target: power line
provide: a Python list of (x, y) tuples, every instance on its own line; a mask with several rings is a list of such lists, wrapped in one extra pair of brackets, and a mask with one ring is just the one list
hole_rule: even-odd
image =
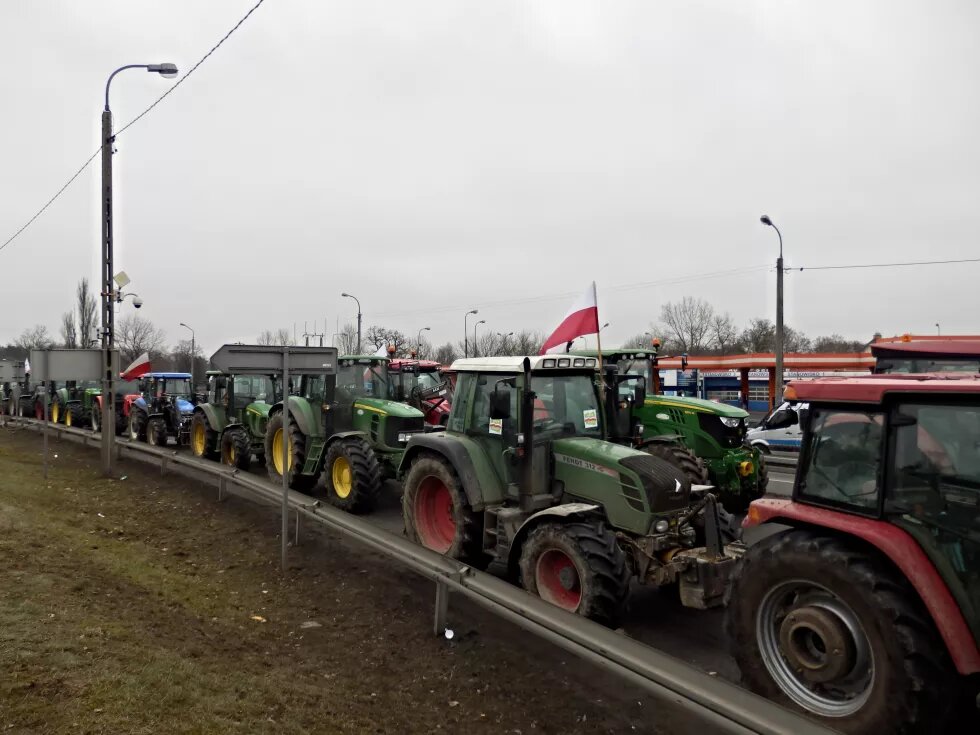
[[(266, 1), (258, 0), (255, 4), (199, 61), (172, 86), (152, 103), (142, 112), (130, 121), (118, 131), (114, 133), (114, 137), (118, 137), (130, 127), (144, 117), (164, 99), (178, 88), (199, 67)], [(0, 252), (11, 243), (48, 209), (91, 163), (102, 151), (101, 145), (68, 180), (43, 207), (38, 210), (30, 219), (0, 246)]]
[(961, 259), (907, 262), (843, 265), (788, 268), (786, 270), (819, 270), (873, 268), (900, 267), (927, 265), (953, 264), (964, 263), (980, 262), (980, 258), (971, 258), (967, 259)]

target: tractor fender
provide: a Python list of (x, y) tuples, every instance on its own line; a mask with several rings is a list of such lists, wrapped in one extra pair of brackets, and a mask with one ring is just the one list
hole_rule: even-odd
[(890, 523), (802, 504), (787, 498), (765, 498), (752, 502), (742, 527), (752, 527), (768, 523), (781, 523), (797, 528), (810, 528), (816, 531), (835, 532), (841, 536), (857, 539), (877, 549), (910, 583), (924, 604), (943, 640), (958, 672), (964, 676), (980, 672), (980, 650), (956, 601), (934, 565), (913, 537), (904, 530)]
[(601, 510), (599, 505), (587, 503), (576, 502), (563, 504), (544, 509), (533, 514), (524, 521), (516, 533), (510, 545), (508, 560), (508, 569), (510, 573), (516, 574), (523, 544), (529, 533), (536, 527), (550, 519), (555, 518), (565, 520), (576, 517), (588, 515)]
[(325, 448), (329, 448), (333, 444), (344, 439), (354, 437), (367, 439), (367, 435), (364, 431), (351, 431), (339, 432), (331, 435), (327, 440), (325, 444)]
[(222, 432), (228, 423), (225, 417), (225, 411), (223, 407), (217, 407), (209, 403), (205, 404), (201, 404), (195, 407), (194, 414), (203, 413), (206, 418), (211, 429), (216, 432)]
[[(289, 396), (289, 413), (291, 418), (295, 421), (305, 437), (322, 436), (322, 430), (315, 418), (311, 407), (308, 402), (301, 398), (296, 396)], [(270, 407), (268, 416), (270, 420), (277, 413), (283, 413), (283, 402), (279, 402)]]
[(683, 437), (678, 434), (666, 434), (646, 438), (637, 445), (638, 449), (648, 445), (657, 444), (676, 444), (684, 446)]
[(400, 479), (404, 478), (415, 459), (421, 454), (435, 454), (449, 462), (459, 477), (471, 508), (475, 511), (482, 511), (485, 505), (483, 496), (480, 490), (479, 477), (472, 459), (463, 444), (443, 432), (413, 434), (397, 468), (396, 477)]

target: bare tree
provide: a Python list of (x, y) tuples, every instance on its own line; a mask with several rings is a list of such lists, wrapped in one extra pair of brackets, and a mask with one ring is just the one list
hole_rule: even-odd
[(287, 328), (280, 328), (276, 330), (274, 343), (280, 346), (288, 346), (293, 344), (293, 337), (291, 331)]
[(510, 343), (511, 351), (513, 355), (536, 355), (540, 350), (546, 337), (541, 332), (528, 330), (522, 330), (515, 333), (511, 338)]
[(31, 328), (25, 329), (15, 341), (15, 345), (19, 348), (26, 351), (33, 349), (48, 349), (55, 343), (48, 333), (47, 326), (38, 324)]
[(446, 343), (435, 349), (433, 359), (443, 365), (449, 365), (457, 359), (458, 359), (461, 354), (452, 343)]
[(76, 293), (76, 309), (77, 313), (78, 341), (81, 347), (88, 347), (91, 340), (97, 337), (96, 331), (97, 307), (96, 297), (92, 294), (87, 278), (81, 278), (77, 286)]
[(270, 330), (266, 329), (261, 332), (256, 339), (256, 345), (270, 346), (275, 344), (275, 334)]
[(703, 352), (708, 349), (710, 342), (711, 325), (714, 314), (714, 308), (706, 301), (687, 296), (679, 302), (668, 302), (661, 307), (661, 320), (666, 330), (677, 343), (682, 351), (690, 354)]
[(75, 315), (71, 310), (63, 314), (60, 330), (63, 346), (70, 349), (76, 349), (78, 346), (78, 334), (75, 319)]
[(131, 314), (125, 317), (118, 322), (116, 329), (116, 341), (120, 351), (122, 364), (128, 364), (144, 352), (160, 352), (164, 346), (165, 340), (165, 332), (157, 327), (150, 321), (135, 314)]
[(393, 329), (382, 326), (376, 325), (369, 327), (365, 335), (365, 341), (374, 346), (375, 350), (379, 349), (383, 346), (394, 346), (396, 355), (404, 355), (408, 346), (409, 342), (407, 337), (397, 329)]
[(347, 322), (337, 335), (337, 341), (336, 345), (341, 355), (349, 355), (356, 354), (357, 350), (357, 329), (355, 325)]
[(718, 350), (720, 354), (726, 354), (732, 352), (738, 340), (738, 330), (729, 313), (721, 314), (716, 313), (712, 318), (710, 323), (711, 339), (714, 347)]
[(865, 343), (859, 340), (849, 340), (836, 333), (831, 335), (818, 337), (813, 340), (812, 349), (816, 352), (836, 352), (840, 353), (861, 352), (863, 351)]

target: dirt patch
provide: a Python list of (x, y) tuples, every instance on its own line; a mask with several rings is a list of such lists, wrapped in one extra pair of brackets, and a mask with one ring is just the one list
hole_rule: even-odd
[(213, 488), (177, 477), (166, 477), (136, 461), (121, 462), (118, 481), (100, 477), (97, 451), (53, 440), (50, 478), (42, 480), (39, 436), (0, 429), (0, 685), (0, 728), (10, 733), (309, 732), (342, 733), (686, 733), (698, 728), (671, 708), (642, 697), (621, 682), (454, 597), (451, 610), (457, 636), (451, 643), (431, 635), (432, 586), (386, 560), (310, 527), (290, 554), (292, 565), (285, 576), (278, 569), (280, 519), (273, 510), (235, 498), (219, 503)]

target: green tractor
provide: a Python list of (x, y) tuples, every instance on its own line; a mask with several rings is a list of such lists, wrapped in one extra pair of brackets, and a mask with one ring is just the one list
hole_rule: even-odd
[(218, 460), (227, 465), (246, 470), (250, 468), (253, 454), (261, 464), (265, 459), (265, 436), (271, 407), (281, 400), (280, 382), (274, 374), (259, 375), (255, 374), (228, 375), (219, 371), (207, 371), (208, 388), (207, 401), (195, 407), (190, 430), (190, 443), (193, 453), (199, 457)]
[(97, 397), (101, 396), (101, 388), (98, 381), (78, 381), (70, 392), (65, 396), (63, 413), (61, 418), (64, 424), (69, 427), (82, 428), (92, 424), (93, 410), (97, 410)]
[[(632, 445), (671, 462), (684, 471), (693, 484), (710, 484), (717, 488), (725, 507), (732, 512), (744, 512), (750, 502), (764, 495), (769, 479), (765, 458), (759, 450), (748, 445), (746, 439), (748, 413), (740, 408), (702, 399), (648, 394), (643, 402), (630, 404), (631, 422), (611, 422), (611, 440)], [(603, 352), (604, 372), (634, 379), (617, 382), (620, 395), (631, 395), (636, 382), (642, 378), (646, 385), (652, 385), (653, 370), (657, 368), (657, 350), (631, 349)], [(615, 410), (618, 396), (611, 394), (607, 409)], [(574, 353), (596, 357), (596, 352), (578, 351)]]
[[(567, 610), (613, 626), (624, 606), (632, 579), (657, 587), (677, 584), (683, 605), (702, 609), (722, 605), (741, 545), (723, 546), (718, 505), (706, 487), (692, 487), (688, 477), (671, 464), (644, 451), (606, 441), (606, 426), (597, 382), (595, 357), (559, 356), (473, 358), (455, 361), (457, 383), (447, 430), (412, 435), (402, 459), (400, 473), (404, 478), (403, 511), (406, 533), (414, 542), (476, 567), (500, 563), (530, 592)], [(642, 401), (645, 390), (641, 384), (632, 399)], [(706, 544), (698, 544), (698, 521)]]
[[(339, 359), (336, 374), (300, 377), (297, 395), (289, 395), (289, 426), (284, 428), (282, 403), (271, 406), (265, 440), (268, 475), (278, 482), (286, 471), (290, 488), (301, 490), (313, 489), (321, 473), (328, 500), (334, 506), (353, 513), (366, 513), (373, 509), (385, 479), (394, 478), (409, 436), (424, 429), (423, 413), (410, 406), (389, 399), (388, 358), (376, 356), (344, 356)], [(289, 436), (289, 466), (282, 466), (284, 434)]]

